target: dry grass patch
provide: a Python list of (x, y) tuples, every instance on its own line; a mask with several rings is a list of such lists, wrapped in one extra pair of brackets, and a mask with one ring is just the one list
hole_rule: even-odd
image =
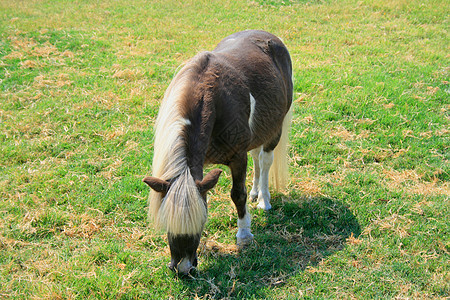
[(123, 69), (125, 70), (116, 70), (114, 74), (113, 73), (112, 78), (127, 80), (129, 80), (131, 81), (139, 79), (143, 77), (143, 72), (139, 70)]
[(369, 236), (370, 240), (375, 239), (372, 237), (372, 233), (375, 229), (379, 234), (385, 232), (388, 234), (392, 234), (401, 238), (411, 235), (409, 231), (414, 223), (411, 219), (406, 216), (400, 215), (395, 213), (383, 218), (379, 216), (368, 225), (363, 231), (360, 235), (365, 235)]
[(322, 195), (322, 190), (320, 181), (310, 178), (301, 178), (301, 180), (293, 180), (291, 184), (292, 189), (293, 189), (305, 195), (309, 196), (313, 196)]
[(423, 181), (423, 175), (418, 174), (415, 170), (408, 170), (398, 171), (391, 169), (384, 169), (383, 174), (387, 179), (386, 183), (390, 190), (398, 190), (400, 189), (408, 193), (426, 195), (450, 195), (450, 186), (448, 182), (443, 182), (435, 178), (430, 181)]
[(67, 224), (63, 228), (62, 234), (63, 234), (71, 238), (75, 238), (74, 237), (83, 239), (90, 240), (103, 228), (104, 228), (107, 223), (107, 221), (101, 216), (94, 217), (88, 214), (81, 214), (83, 215), (77, 216), (75, 220), (68, 221)]
[(233, 244), (223, 243), (217, 241), (217, 236), (206, 237), (208, 238), (203, 238), (200, 244), (198, 252), (200, 256), (210, 256), (217, 257), (229, 255), (236, 255), (239, 253), (239, 249), (237, 245)]
[(354, 140), (356, 135), (353, 133), (347, 130), (345, 127), (341, 126), (338, 126), (332, 130), (330, 134), (330, 138), (333, 137), (337, 137), (345, 141), (349, 141)]
[(70, 86), (73, 84), (73, 81), (69, 80), (69, 75), (64, 73), (62, 73), (52, 78), (47, 77), (44, 75), (39, 75), (34, 78), (34, 81), (33, 86), (36, 88), (60, 88)]

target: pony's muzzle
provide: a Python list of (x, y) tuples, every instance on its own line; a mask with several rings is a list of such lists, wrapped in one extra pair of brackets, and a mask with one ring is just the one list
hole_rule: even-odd
[(191, 270), (193, 267), (193, 265), (189, 259), (185, 258), (183, 258), (180, 263), (179, 263), (177, 268), (178, 272), (179, 273), (184, 275), (188, 275)]
[(169, 232), (168, 235), (168, 239), (171, 252), (171, 263), (169, 264), (169, 268), (174, 271), (175, 271), (180, 275), (188, 275), (191, 271), (191, 270), (197, 266), (197, 250), (200, 240), (201, 233), (196, 234), (192, 235), (186, 234), (173, 234)]
[(197, 266), (197, 258), (196, 258), (192, 261), (186, 257), (182, 259), (177, 263), (173, 258), (171, 261), (168, 266), (172, 271), (176, 272), (181, 275), (185, 276), (190, 274)]

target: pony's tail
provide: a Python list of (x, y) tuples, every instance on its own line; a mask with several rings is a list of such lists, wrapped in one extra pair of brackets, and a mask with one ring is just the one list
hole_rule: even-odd
[(271, 184), (277, 191), (281, 191), (285, 189), (288, 183), (289, 178), (288, 157), (288, 145), (290, 129), (292, 117), (293, 104), (291, 104), (290, 108), (284, 118), (282, 126), (282, 134), (278, 144), (274, 150), (274, 158), (273, 163), (270, 169), (269, 175), (269, 179)]

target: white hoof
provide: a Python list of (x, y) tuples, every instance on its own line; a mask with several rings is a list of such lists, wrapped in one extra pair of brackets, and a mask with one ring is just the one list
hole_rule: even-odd
[(258, 190), (252, 189), (250, 193), (250, 200), (253, 201), (257, 199), (258, 197)]
[(238, 232), (237, 236), (236, 234), (237, 242), (237, 246), (240, 248), (248, 246), (253, 241), (254, 237), (254, 235), (247, 229), (239, 229)]
[(271, 209), (272, 207), (270, 203), (267, 203), (263, 201), (260, 201), (257, 206), (257, 208), (259, 208), (267, 211)]
[(266, 210), (266, 211), (271, 209), (272, 207), (270, 203), (270, 194), (267, 190), (267, 192), (260, 191), (258, 196), (259, 202), (257, 206), (258, 208)]

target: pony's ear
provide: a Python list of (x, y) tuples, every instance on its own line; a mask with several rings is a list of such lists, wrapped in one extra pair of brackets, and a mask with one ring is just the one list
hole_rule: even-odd
[(143, 179), (143, 183), (144, 182), (150, 186), (151, 188), (157, 192), (163, 193), (167, 193), (168, 189), (169, 191), (170, 184), (169, 182), (158, 178), (152, 177), (147, 177)]
[(197, 181), (196, 183), (199, 190), (201, 194), (205, 193), (214, 187), (217, 183), (220, 175), (222, 171), (221, 169), (215, 169), (211, 171), (202, 179), (204, 180), (200, 181)]

